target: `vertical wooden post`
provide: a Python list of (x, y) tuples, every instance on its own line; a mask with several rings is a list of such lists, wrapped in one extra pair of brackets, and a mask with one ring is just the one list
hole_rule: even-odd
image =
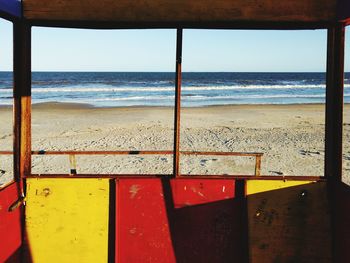
[(344, 55), (345, 29), (343, 24), (337, 24), (328, 29), (327, 63), (326, 101), (326, 127), (325, 150), (325, 175), (328, 180), (328, 192), (330, 203), (331, 224), (332, 238), (332, 262), (343, 262), (339, 257), (339, 250), (341, 242), (342, 242), (340, 233), (344, 231), (341, 218), (339, 218), (340, 210), (339, 202), (343, 202), (337, 198), (336, 192), (341, 182), (342, 176), (342, 148), (343, 114), (343, 95), (344, 73)]
[(174, 126), (174, 144), (173, 167), (173, 176), (177, 177), (179, 174), (180, 151), (180, 123), (181, 101), (181, 86), (182, 72), (181, 68), (182, 60), (182, 40), (183, 32), (182, 28), (177, 29), (176, 52), (176, 65), (175, 88), (175, 93)]
[(20, 183), (22, 195), (24, 194), (23, 176), (31, 174), (31, 27), (22, 21), (14, 22), (14, 32), (13, 30), (14, 42), (13, 50), (14, 68), (14, 128), (14, 169), (15, 179)]
[(255, 167), (255, 174), (253, 175), (258, 176), (262, 175), (261, 174), (261, 155), (258, 155), (254, 157), (256, 158), (255, 162), (256, 160)]
[(344, 25), (339, 23), (328, 29), (327, 63), (326, 98), (326, 126), (325, 133), (326, 131), (325, 140), (325, 176), (332, 181), (341, 181), (342, 171), (342, 147), (343, 113), (343, 96), (344, 74), (344, 44), (345, 30)]

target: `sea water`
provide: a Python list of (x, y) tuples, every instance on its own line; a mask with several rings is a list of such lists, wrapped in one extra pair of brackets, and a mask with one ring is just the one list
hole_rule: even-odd
[[(32, 72), (32, 97), (33, 103), (61, 102), (70, 103), (86, 103), (96, 107), (154, 106), (174, 106), (175, 72)], [(194, 107), (216, 105), (251, 104), (308, 104), (325, 102), (325, 73), (256, 73), (204, 72), (196, 73), (183, 73), (181, 99), (181, 104), (186, 107)], [(0, 105), (12, 105), (12, 82), (13, 76), (11, 72), (0, 72)], [(350, 104), (350, 73), (345, 73), (344, 101)]]

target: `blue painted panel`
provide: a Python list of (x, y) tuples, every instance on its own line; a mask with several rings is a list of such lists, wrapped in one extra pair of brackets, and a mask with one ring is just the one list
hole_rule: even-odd
[(20, 17), (22, 16), (21, 5), (22, 7), (21, 0), (0, 0), (0, 11), (11, 15), (13, 16)]

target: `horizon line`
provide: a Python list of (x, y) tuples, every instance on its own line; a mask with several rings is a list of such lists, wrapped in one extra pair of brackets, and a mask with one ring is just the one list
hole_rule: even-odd
[[(175, 71), (112, 71), (106, 70), (108, 71), (95, 70), (97, 71), (91, 70), (82, 71), (80, 70), (33, 70), (32, 73), (49, 73), (53, 72), (66, 73), (175, 73)], [(326, 71), (182, 71), (182, 73), (326, 73)], [(14, 71), (6, 70), (0, 70), (0, 72), (12, 72)], [(350, 73), (350, 71), (348, 72), (344, 71), (344, 73)]]

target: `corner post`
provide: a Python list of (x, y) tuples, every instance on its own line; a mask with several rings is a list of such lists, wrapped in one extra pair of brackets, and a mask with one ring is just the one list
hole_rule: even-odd
[(15, 21), (13, 28), (13, 33), (14, 39), (13, 44), (14, 87), (13, 94), (14, 98), (14, 172), (16, 181), (20, 183), (20, 190), (23, 197), (24, 193), (24, 189), (23, 178), (27, 175), (31, 175), (31, 26), (22, 21)]
[(328, 29), (327, 60), (326, 92), (326, 125), (325, 133), (326, 131), (325, 140), (325, 176), (332, 181), (336, 181), (340, 182), (342, 177), (342, 143), (343, 121), (343, 97), (344, 75), (344, 52), (345, 28), (343, 24), (337, 22), (337, 24)]
[(342, 145), (343, 123), (343, 97), (344, 75), (344, 56), (345, 34), (345, 29), (344, 24), (338, 23), (328, 29), (327, 62), (326, 100), (326, 125), (325, 148), (325, 175), (327, 179), (328, 195), (330, 203), (330, 212), (332, 240), (332, 262), (342, 262), (340, 254), (342, 238), (340, 233), (344, 230), (341, 229), (342, 221), (340, 210), (341, 201), (337, 192), (341, 184), (342, 176)]
[(182, 61), (182, 43), (183, 31), (182, 27), (177, 29), (176, 50), (176, 65), (175, 88), (175, 98), (174, 121), (174, 144), (173, 167), (173, 176), (176, 177), (179, 175), (180, 149), (180, 124), (181, 102), (181, 89), (182, 71), (181, 67)]

